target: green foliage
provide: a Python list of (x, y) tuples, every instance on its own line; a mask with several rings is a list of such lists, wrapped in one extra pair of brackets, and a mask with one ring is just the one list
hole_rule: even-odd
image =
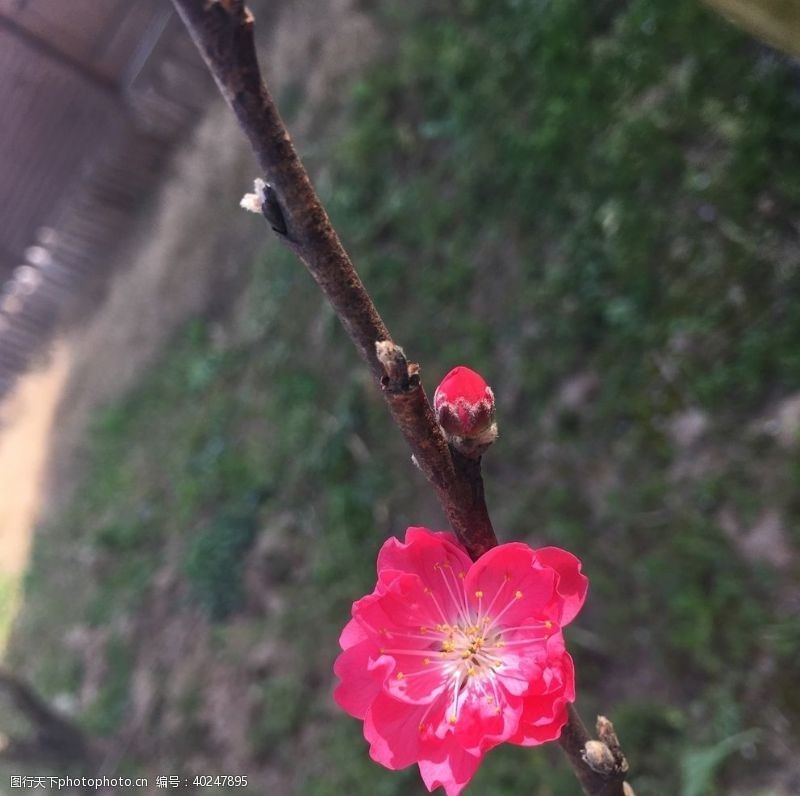
[[(349, 181), (348, 209), (359, 219), (380, 218), (374, 228), (360, 224), (364, 256), (382, 270), (381, 248), (390, 249), (392, 261), (429, 263), (413, 272), (421, 312), (434, 323), (430, 340), (469, 334), (474, 315), (463, 310), (466, 297), (487, 285), (480, 271), (501, 268), (522, 272), (516, 302), (497, 319), (487, 314), (495, 336), (520, 331), (525, 317), (535, 317), (539, 326), (525, 353), (537, 363), (531, 387), (549, 389), (560, 373), (587, 357), (601, 367), (618, 415), (640, 414), (640, 401), (653, 402), (654, 359), (682, 337), (681, 393), (716, 411), (734, 391), (740, 402), (756, 398), (767, 382), (793, 388), (800, 384), (796, 348), (800, 314), (782, 299), (786, 290), (797, 290), (798, 273), (781, 267), (770, 232), (754, 205), (765, 190), (779, 203), (794, 200), (792, 147), (785, 142), (800, 135), (800, 114), (794, 102), (784, 102), (791, 78), (768, 56), (746, 56), (741, 38), (691, 2), (661, 7), (651, 2), (586, 4), (571, 2), (442, 4), (447, 13), (430, 14), (382, 71), (361, 85), (355, 110), (358, 120), (347, 154), (353, 170), (372, 175)], [(469, 253), (477, 249), (482, 259), (512, 258), (512, 263), (482, 262)], [(500, 235), (515, 242), (512, 250), (498, 246)], [(777, 331), (767, 307), (782, 318)]]
[(118, 636), (113, 636), (106, 647), (106, 664), (107, 670), (99, 693), (92, 707), (82, 718), (83, 724), (88, 731), (101, 737), (106, 737), (115, 732), (120, 728), (125, 717), (128, 706), (130, 684), (135, 663), (135, 653), (129, 642)]
[(685, 753), (682, 762), (682, 783), (681, 796), (705, 796), (713, 791), (713, 785), (715, 778), (715, 773), (723, 761), (733, 753), (751, 744), (758, 738), (759, 734), (755, 729), (726, 738), (711, 747)]
[(208, 527), (202, 529), (188, 544), (185, 565), (186, 574), (196, 599), (208, 612), (211, 619), (218, 621), (223, 620), (240, 607), (244, 596), (242, 565), (258, 531), (257, 518), (250, 509), (217, 517), (213, 519)]
[(301, 725), (308, 704), (304, 698), (305, 685), (296, 676), (281, 676), (267, 679), (263, 684), (252, 724), (251, 736), (255, 751), (269, 754), (269, 750), (279, 746), (284, 739), (296, 732)]
[(309, 761), (296, 792), (316, 796), (335, 796), (342, 793), (384, 796), (422, 796), (427, 792), (415, 767), (394, 773), (378, 767), (370, 760), (360, 726), (355, 720), (345, 721), (329, 721), (317, 754)]

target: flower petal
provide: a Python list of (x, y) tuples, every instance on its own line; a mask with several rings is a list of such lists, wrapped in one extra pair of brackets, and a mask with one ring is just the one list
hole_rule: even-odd
[(523, 709), (518, 732), (510, 739), (511, 743), (526, 746), (538, 745), (558, 738), (567, 719), (566, 705), (575, 700), (575, 689), (574, 666), (571, 658), (565, 651), (560, 660), (551, 660), (544, 672), (540, 687), (537, 691), (526, 696), (523, 701)]
[(523, 698), (503, 692), (499, 706), (496, 698), (491, 694), (472, 691), (460, 705), (457, 723), (454, 726), (455, 737), (463, 748), (470, 753), (481, 755), (500, 743), (509, 739), (517, 732), (523, 709)]
[(419, 761), (420, 774), (430, 793), (438, 787), (444, 787), (447, 796), (459, 796), (471, 779), (482, 761), (483, 755), (477, 755), (466, 752), (451, 734), (435, 746), (425, 744), (424, 755)]
[(375, 700), (366, 714), (364, 724), (364, 737), (370, 744), (370, 756), (377, 762), (393, 770), (401, 769), (417, 761), (419, 753), (420, 726), (428, 709), (425, 705), (417, 706), (397, 701), (382, 692)]
[(345, 626), (340, 635), (339, 642), (342, 649), (345, 650), (368, 639), (369, 635), (365, 628), (355, 619), (351, 619)]
[[(426, 587), (422, 579), (417, 574), (403, 574), (394, 580), (390, 587), (379, 597), (379, 606), (388, 623), (384, 627), (390, 632), (402, 633), (410, 630), (418, 631), (422, 628), (431, 627), (443, 621), (437, 602), (433, 597), (431, 590)], [(420, 642), (416, 642), (416, 647), (421, 646)]]
[(563, 697), (549, 700), (544, 697), (533, 697), (526, 703), (526, 712), (538, 717), (535, 721), (521, 722), (518, 732), (509, 739), (510, 743), (523, 746), (534, 746), (558, 739), (567, 720), (567, 700)]
[(375, 660), (373, 643), (368, 641), (348, 648), (339, 655), (334, 665), (334, 672), (341, 680), (334, 692), (334, 700), (344, 711), (357, 718), (364, 719), (368, 708), (381, 691), (382, 684), (392, 670), (392, 661), (384, 655)]
[(421, 527), (412, 527), (407, 529), (404, 543), (393, 537), (385, 542), (378, 556), (378, 567), (379, 581), (384, 579), (384, 572), (399, 571), (415, 573), (421, 577), (426, 586), (439, 592), (443, 585), (441, 574), (441, 565), (449, 565), (457, 572), (467, 572), (472, 563), (467, 553), (458, 543), (455, 537), (450, 532), (433, 532)]
[(558, 547), (544, 547), (535, 551), (535, 558), (538, 563), (555, 571), (558, 575), (556, 589), (563, 602), (560, 623), (563, 626), (571, 622), (580, 610), (584, 602), (588, 588), (588, 579), (581, 572), (581, 563), (579, 559), (570, 553)]
[(530, 692), (531, 688), (536, 688), (541, 681), (547, 660), (546, 642), (539, 641), (514, 647), (512, 650), (503, 651), (502, 664), (497, 671), (498, 683), (503, 687), (505, 695), (515, 695), (520, 696)]
[(413, 639), (404, 642), (410, 631), (437, 624), (441, 620), (435, 604), (418, 575), (402, 573), (389, 584), (385, 589), (364, 597), (353, 604), (353, 616), (373, 638), (386, 638), (389, 633), (393, 634), (392, 645), (419, 647), (419, 642)]
[(555, 573), (552, 569), (534, 567), (534, 552), (528, 545), (521, 543), (508, 543), (493, 548), (485, 553), (474, 563), (465, 580), (464, 587), (471, 605), (476, 611), (480, 605), (484, 610), (491, 606), (490, 617), (501, 626), (518, 626), (539, 618), (545, 613), (545, 609), (552, 604), (554, 595)]

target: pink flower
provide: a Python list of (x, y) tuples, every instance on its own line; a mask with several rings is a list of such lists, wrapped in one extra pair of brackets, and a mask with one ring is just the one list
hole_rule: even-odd
[(417, 763), (428, 790), (443, 786), (448, 796), (458, 796), (471, 779), (486, 752), (503, 741), (530, 746), (557, 739), (566, 720), (566, 704), (575, 699), (573, 663), (565, 648), (561, 628), (575, 617), (583, 603), (588, 585), (577, 558), (558, 548), (533, 549), (522, 543), (509, 543), (493, 548), (473, 563), (451, 534), (409, 527), (404, 544), (394, 538), (387, 539), (378, 556), (378, 580), (374, 591), (356, 602), (339, 640), (343, 650), (333, 668), (341, 680), (333, 695), (341, 708), (363, 721), (372, 759), (393, 770)]
[(434, 410), (438, 421), (447, 435), (472, 439), (490, 434), (492, 442), (496, 436), (496, 430), (494, 422), (495, 412), (494, 396), (491, 389), (480, 374), (464, 366), (458, 366), (450, 371), (439, 384), (434, 394)]

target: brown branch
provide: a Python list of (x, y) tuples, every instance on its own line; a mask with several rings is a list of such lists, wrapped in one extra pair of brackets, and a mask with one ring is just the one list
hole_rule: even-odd
[(379, 359), (375, 344), (392, 342), (388, 331), (335, 232), (294, 149), (282, 120), (260, 75), (252, 32), (253, 19), (241, 0), (225, 0), (209, 3), (204, 0), (173, 0), (249, 140), (273, 192), (270, 197), (271, 212), (280, 212), (287, 233), (278, 236), (303, 262), (336, 311), (341, 322), (380, 385), (393, 418), (411, 448), (417, 464), (434, 487), (451, 526), (474, 558), (498, 543), (483, 498), (483, 487), (479, 469), (454, 458), (436, 422), (418, 376), (418, 367), (403, 359), (393, 366), (405, 372), (388, 379), (385, 365)]
[(599, 740), (593, 740), (589, 734), (574, 705), (567, 706), (568, 720), (558, 741), (569, 761), (585, 793), (591, 796), (635, 796), (631, 787), (625, 780), (628, 766), (612, 724), (609, 720), (601, 716), (597, 719), (597, 729)]
[[(420, 380), (418, 365), (408, 362), (401, 348), (393, 343), (387, 329), (334, 230), (298, 156), (261, 75), (254, 44), (252, 16), (242, 0), (172, 0), (252, 146), (268, 185), (261, 208), (281, 240), (302, 260), (329, 301), (380, 386), (393, 419), (410, 446), (414, 460), (434, 488), (451, 526), (474, 560), (497, 543), (485, 501), (479, 458), (471, 459), (450, 448), (435, 419)], [(623, 786), (624, 773), (618, 763), (603, 774), (586, 763), (586, 744), (591, 740), (572, 706), (560, 741), (587, 796), (632, 796), (628, 785)]]
[(33, 738), (23, 739), (8, 738), (0, 749), (0, 758), (16, 762), (49, 759), (62, 763), (77, 762), (89, 762), (93, 751), (82, 730), (70, 720), (53, 709), (28, 683), (5, 669), (0, 669), (0, 691), (5, 692), (20, 713), (33, 726)]

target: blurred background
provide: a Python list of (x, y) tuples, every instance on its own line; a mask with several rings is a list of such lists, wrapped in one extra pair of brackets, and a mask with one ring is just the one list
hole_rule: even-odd
[[(791, 0), (594, 0), (285, 0), (254, 3), (262, 66), (308, 168), (394, 337), (420, 362), (428, 391), (456, 363), (479, 369), (496, 391), (501, 437), (484, 461), (488, 501), (501, 539), (565, 546), (581, 557), (591, 583), (589, 602), (566, 638), (577, 662), (580, 711), (612, 716), (629, 757), (637, 796), (787, 796), (799, 793), (800, 675), (800, 67), (800, 6)], [(383, 540), (413, 524), (441, 527), (443, 518), (351, 345), (303, 268), (237, 203), (258, 172), (246, 143), (166, 0), (0, 0), (0, 175), (4, 197), (0, 217), (0, 686), (11, 673), (68, 727), (47, 733), (14, 700), (0, 697), (0, 793), (10, 793), (11, 774), (79, 773), (148, 778), (153, 793), (157, 776), (191, 779), (197, 775), (248, 775), (252, 793), (401, 796), (424, 793), (416, 770), (390, 773), (370, 762), (359, 723), (334, 708), (332, 665), (351, 602), (373, 586), (375, 554)], [(557, 748), (492, 750), (468, 792), (501, 796), (573, 796), (578, 788)]]

